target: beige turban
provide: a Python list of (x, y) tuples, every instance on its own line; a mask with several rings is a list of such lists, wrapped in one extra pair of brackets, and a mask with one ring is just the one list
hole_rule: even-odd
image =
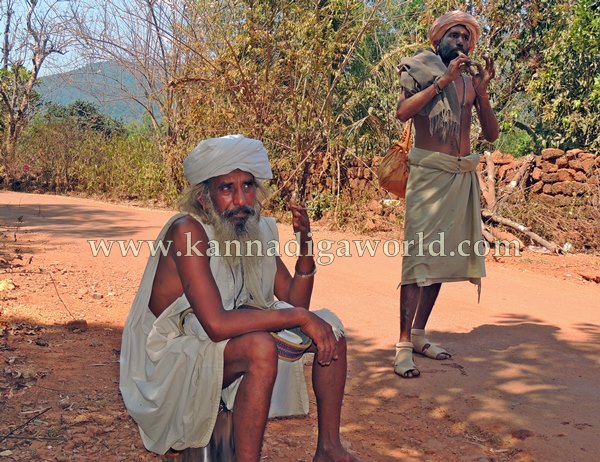
[(272, 173), (267, 153), (261, 141), (249, 138), (242, 135), (229, 135), (218, 138), (212, 138), (201, 141), (190, 153), (183, 162), (184, 175), (191, 184), (195, 185), (214, 177), (227, 174), (237, 169), (251, 173), (257, 179), (264, 180), (272, 178)]
[(469, 47), (468, 52), (471, 53), (475, 47), (477, 41), (481, 34), (481, 29), (476, 19), (471, 14), (456, 10), (439, 17), (432, 25), (429, 31), (429, 39), (431, 44), (435, 47), (439, 43), (446, 32), (451, 28), (457, 25), (464, 26), (470, 33)]

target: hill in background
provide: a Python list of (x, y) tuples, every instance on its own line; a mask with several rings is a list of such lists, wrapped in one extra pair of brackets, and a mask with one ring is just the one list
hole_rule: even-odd
[(44, 103), (49, 102), (63, 105), (67, 105), (77, 100), (87, 101), (96, 104), (101, 112), (126, 124), (133, 122), (141, 122), (145, 112), (143, 108), (128, 96), (132, 94), (142, 99), (143, 91), (132, 74), (117, 64), (109, 62), (99, 62), (66, 72), (42, 77), (41, 82), (37, 89)]

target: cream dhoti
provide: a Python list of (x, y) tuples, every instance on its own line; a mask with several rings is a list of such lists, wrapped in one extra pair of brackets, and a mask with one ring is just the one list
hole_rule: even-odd
[(401, 285), (417, 283), (420, 287), (438, 283), (460, 281), (469, 281), (480, 286), (481, 278), (485, 276), (484, 256), (486, 245), (482, 238), (480, 199), (480, 190), (476, 171), (480, 157), (478, 153), (458, 158), (444, 153), (415, 148), (409, 152), (410, 173), (407, 186)]

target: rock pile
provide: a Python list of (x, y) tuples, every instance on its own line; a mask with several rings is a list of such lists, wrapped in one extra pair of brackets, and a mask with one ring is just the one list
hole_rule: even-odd
[(534, 168), (531, 173), (531, 192), (535, 193), (548, 200), (558, 202), (558, 205), (567, 202), (573, 197), (591, 195), (600, 188), (600, 168), (600, 156), (580, 149), (565, 151), (553, 148), (543, 149), (541, 156), (536, 156)]
[(543, 149), (541, 154), (517, 159), (508, 154), (503, 154), (497, 151), (492, 154), (496, 172), (496, 180), (499, 185), (510, 185), (522, 168), (524, 163), (532, 163), (526, 174), (522, 180), (532, 194), (538, 195), (540, 199), (556, 205), (564, 205), (571, 204), (574, 198), (586, 199), (600, 192), (600, 156), (580, 149), (574, 149), (566, 151), (554, 148)]

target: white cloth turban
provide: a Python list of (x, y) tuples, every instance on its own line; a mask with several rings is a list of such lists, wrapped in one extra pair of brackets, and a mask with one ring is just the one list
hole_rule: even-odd
[(184, 175), (191, 185), (195, 185), (214, 177), (227, 174), (237, 169), (250, 173), (259, 180), (267, 180), (273, 177), (267, 153), (261, 141), (240, 135), (229, 135), (218, 138), (212, 138), (201, 141), (189, 154), (183, 162)]

